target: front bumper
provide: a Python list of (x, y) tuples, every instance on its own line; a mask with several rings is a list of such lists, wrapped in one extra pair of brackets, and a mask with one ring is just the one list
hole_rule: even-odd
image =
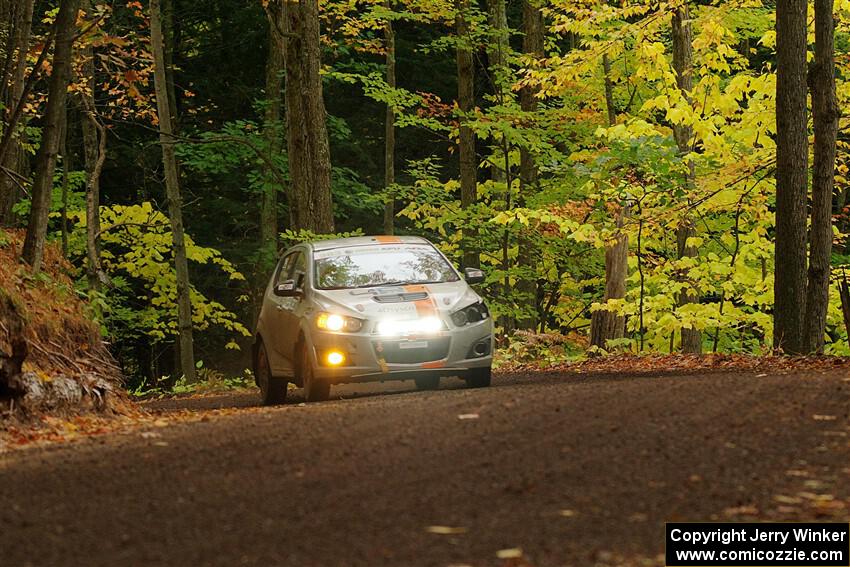
[[(493, 340), (493, 326), (490, 319), (477, 323), (449, 329), (428, 336), (384, 337), (369, 333), (348, 334), (313, 331), (308, 339), (316, 377), (335, 383), (364, 382), (413, 379), (422, 375), (463, 376), (473, 369), (487, 367), (492, 364)], [(342, 351), (346, 357), (346, 363), (338, 367), (332, 367), (322, 363), (325, 353), (332, 350)]]

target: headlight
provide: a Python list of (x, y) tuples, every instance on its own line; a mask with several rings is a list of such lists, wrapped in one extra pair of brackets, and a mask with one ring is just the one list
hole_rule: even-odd
[(456, 326), (461, 327), (471, 323), (479, 322), (489, 318), (490, 314), (488, 309), (483, 302), (477, 302), (455, 312), (451, 316), (452, 320)]
[(345, 331), (346, 332), (356, 332), (360, 330), (362, 326), (362, 321), (358, 319), (337, 314), (323, 312), (318, 315), (316, 320), (316, 324), (319, 329), (335, 332)]

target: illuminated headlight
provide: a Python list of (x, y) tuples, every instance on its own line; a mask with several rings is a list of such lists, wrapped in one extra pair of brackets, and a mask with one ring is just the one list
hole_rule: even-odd
[(392, 336), (412, 334), (431, 334), (439, 332), (443, 329), (443, 323), (438, 317), (433, 316), (412, 320), (385, 320), (379, 322), (376, 329), (378, 334), (385, 336)]
[(358, 319), (337, 314), (323, 312), (318, 315), (316, 320), (316, 324), (319, 329), (335, 332), (345, 331), (346, 332), (356, 332), (360, 330), (362, 326), (362, 321)]
[(488, 309), (483, 302), (477, 302), (455, 312), (451, 316), (452, 320), (456, 326), (461, 327), (471, 323), (475, 323), (489, 318), (490, 314)]

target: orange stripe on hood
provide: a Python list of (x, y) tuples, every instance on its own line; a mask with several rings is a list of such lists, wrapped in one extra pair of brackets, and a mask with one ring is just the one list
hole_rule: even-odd
[(375, 236), (374, 239), (378, 242), (382, 244), (401, 243), (401, 239), (396, 236)]
[(427, 298), (415, 301), (414, 304), (417, 314), (421, 318), (435, 316), (437, 315), (437, 311), (435, 303), (428, 290), (424, 285), (409, 285), (404, 287), (405, 291), (409, 293), (424, 293), (429, 294)]

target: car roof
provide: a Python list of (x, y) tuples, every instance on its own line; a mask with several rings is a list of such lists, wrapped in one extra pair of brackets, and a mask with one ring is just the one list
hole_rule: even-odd
[(380, 236), (368, 236), (341, 238), (328, 240), (314, 241), (309, 245), (316, 251), (345, 247), (381, 244), (431, 244), (427, 239), (416, 236)]

